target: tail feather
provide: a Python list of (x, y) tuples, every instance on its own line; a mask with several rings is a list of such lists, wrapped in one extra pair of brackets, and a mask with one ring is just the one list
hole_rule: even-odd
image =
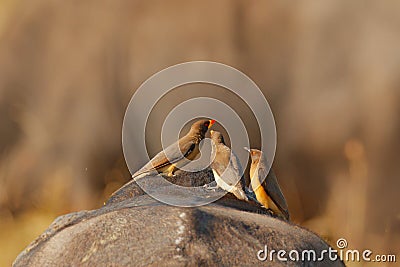
[(132, 175), (132, 179), (135, 181), (136, 181), (140, 179), (149, 175), (151, 173), (147, 172), (143, 172), (145, 173), (141, 173)]
[(285, 219), (288, 221), (290, 220), (290, 215), (288, 210), (282, 210), (282, 213)]

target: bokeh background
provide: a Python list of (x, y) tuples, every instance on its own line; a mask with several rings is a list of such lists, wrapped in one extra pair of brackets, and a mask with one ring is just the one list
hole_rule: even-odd
[[(318, 233), (334, 246), (338, 238), (345, 237), (351, 249), (370, 249), (377, 253), (400, 253), (400, 166), (399, 162), (400, 138), (400, 48), (400, 1), (288, 1), (173, 1), (89, 0), (85, 1), (17, 0), (0, 0), (0, 266), (9, 265), (20, 251), (47, 228), (57, 216), (74, 211), (100, 207), (110, 194), (129, 179), (130, 175), (124, 161), (121, 145), (121, 130), (124, 112), (136, 88), (151, 75), (170, 65), (193, 60), (218, 61), (242, 70), (259, 85), (269, 102), (276, 119), (278, 141), (274, 167), (286, 196), (294, 221)], [(164, 116), (171, 108), (171, 101), (165, 100), (152, 120), (153, 134), (148, 142), (151, 154), (160, 150), (159, 130)], [(205, 93), (212, 95), (214, 90), (187, 90), (172, 99), (185, 99)], [(241, 102), (228, 95), (228, 101)]]

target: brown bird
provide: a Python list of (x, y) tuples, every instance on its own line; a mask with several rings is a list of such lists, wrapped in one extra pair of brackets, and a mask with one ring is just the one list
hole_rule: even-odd
[(276, 177), (271, 167), (269, 173), (266, 165), (266, 160), (263, 154), (260, 150), (255, 149), (251, 149), (245, 148), (250, 154), (252, 162), (251, 161), (250, 174), (251, 186), (256, 196), (256, 198), (266, 209), (270, 209), (277, 215), (288, 221), (290, 216), (289, 213), (287, 203), (283, 194), (280, 188)]
[(183, 137), (173, 144), (169, 146), (164, 150), (160, 152), (145, 165), (131, 176), (135, 180), (136, 180), (145, 176), (151, 173), (157, 172), (165, 174), (169, 176), (173, 176), (175, 171), (187, 164), (199, 154), (199, 142), (204, 139), (205, 135), (208, 130), (215, 122), (215, 120), (203, 119), (193, 123), (189, 132)]
[(219, 132), (211, 130), (210, 132), (211, 136), (212, 144), (212, 154), (213, 160), (210, 166), (211, 166), (217, 186), (235, 195), (239, 199), (249, 201), (244, 191), (245, 184), (242, 167), (238, 158), (225, 143), (222, 134)]

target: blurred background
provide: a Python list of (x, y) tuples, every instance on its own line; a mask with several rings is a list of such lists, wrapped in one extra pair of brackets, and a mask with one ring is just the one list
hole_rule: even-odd
[[(400, 169), (398, 152), (400, 148), (400, 74), (400, 1), (394, 1), (226, 1), (100, 1), (0, 0), (0, 266), (6, 266), (58, 216), (69, 212), (100, 207), (110, 194), (131, 178), (122, 154), (121, 131), (124, 113), (131, 97), (140, 84), (153, 74), (171, 65), (192, 60), (209, 60), (228, 64), (244, 72), (258, 84), (269, 102), (276, 120), (278, 141), (274, 167), (288, 202), (293, 220), (319, 234), (335, 247), (337, 238), (346, 238), (351, 249), (369, 249), (376, 253), (400, 255), (400, 208), (399, 203)], [(149, 145), (151, 154), (160, 150), (159, 131), (164, 117), (154, 115), (150, 127), (156, 129)], [(170, 101), (157, 108), (163, 116), (171, 109)], [(201, 90), (181, 94), (183, 99), (203, 95)]]

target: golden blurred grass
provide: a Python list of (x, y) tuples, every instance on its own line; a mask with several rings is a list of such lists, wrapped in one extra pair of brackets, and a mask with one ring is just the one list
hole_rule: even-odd
[(0, 225), (0, 266), (10, 266), (17, 256), (24, 248), (41, 234), (57, 216), (57, 214), (33, 209), (20, 214), (14, 218), (12, 215), (1, 214)]

